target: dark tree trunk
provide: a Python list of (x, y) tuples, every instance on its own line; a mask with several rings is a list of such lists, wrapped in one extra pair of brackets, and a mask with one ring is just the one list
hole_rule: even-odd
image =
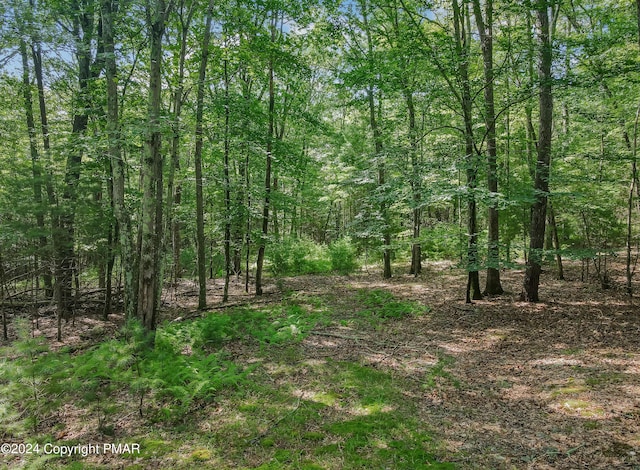
[(488, 263), (485, 294), (490, 295), (499, 295), (503, 293), (500, 279), (499, 262), (499, 216), (497, 206), (498, 185), (497, 168), (497, 154), (494, 91), (493, 50), (493, 0), (486, 0), (484, 18), (480, 4), (480, 0), (474, 0), (473, 4), (476, 21), (480, 36), (483, 56), (485, 113), (485, 122), (487, 146), (487, 179), (490, 196), (490, 203), (488, 211)]
[(47, 297), (51, 297), (53, 293), (52, 278), (48, 268), (48, 240), (45, 234), (45, 211), (43, 203), (42, 190), (43, 173), (38, 150), (34, 115), (33, 110), (33, 103), (27, 47), (26, 41), (21, 38), (20, 45), (20, 52), (22, 60), (23, 70), (23, 94), (25, 114), (29, 140), (29, 144), (33, 179), (33, 187), (36, 221), (37, 226), (40, 233), (38, 239), (38, 256), (36, 260), (36, 276), (40, 276), (39, 272), (41, 268), (41, 264), (40, 260), (44, 259), (43, 280)]
[(133, 236), (131, 218), (125, 203), (125, 163), (122, 156), (119, 114), (119, 102), (117, 82), (117, 66), (115, 54), (115, 48), (113, 16), (118, 11), (118, 0), (102, 0), (101, 11), (103, 28), (102, 32), (105, 55), (105, 70), (107, 90), (107, 132), (109, 140), (108, 146), (112, 183), (112, 200), (113, 210), (116, 221), (115, 238), (120, 248), (120, 258), (124, 280), (123, 299), (125, 318), (132, 318), (136, 317), (137, 299), (136, 295), (137, 273), (133, 242)]
[(467, 256), (467, 262), (468, 278), (466, 292), (466, 303), (482, 299), (482, 293), (480, 289), (479, 278), (478, 240), (477, 225), (477, 206), (475, 192), (477, 185), (477, 160), (475, 156), (472, 109), (472, 99), (469, 78), (468, 64), (469, 46), (468, 34), (465, 30), (465, 19), (466, 11), (461, 11), (458, 0), (452, 0), (456, 46), (456, 51), (459, 58), (458, 65), (458, 78), (461, 84), (461, 101), (464, 123), (465, 154), (466, 166), (467, 194), (467, 235), (468, 239)]
[(413, 239), (410, 274), (417, 276), (422, 272), (422, 263), (421, 259), (422, 255), (421, 248), (421, 244), (419, 240), (420, 235), (422, 210), (420, 206), (421, 202), (421, 195), (420, 172), (418, 162), (418, 137), (416, 133), (415, 109), (412, 92), (405, 86), (404, 89), (405, 102), (407, 106), (409, 121), (409, 133), (411, 160), (411, 187), (413, 203), (412, 218)]
[(556, 263), (558, 274), (558, 280), (564, 280), (564, 272), (562, 258), (560, 251), (561, 247), (555, 215), (555, 210), (550, 200), (549, 203), (549, 224), (551, 229), (552, 235), (552, 241), (553, 247), (556, 252)]
[[(256, 295), (262, 295), (263, 291), (262, 284), (262, 278), (266, 244), (268, 233), (268, 227), (271, 198), (271, 181), (273, 150), (273, 143), (275, 135), (275, 96), (274, 73), (274, 56), (271, 52), (269, 62), (269, 98), (268, 121), (268, 129), (266, 155), (265, 178), (265, 193), (263, 206), (262, 225), (262, 237), (259, 244), (256, 271)], [(276, 25), (277, 21), (276, 14), (272, 11), (271, 30), (271, 40), (272, 46), (275, 42), (276, 36)]]
[(225, 277), (223, 295), (223, 302), (228, 302), (229, 287), (231, 272), (231, 187), (229, 169), (230, 137), (230, 112), (229, 89), (228, 62), (225, 58), (223, 66), (224, 70), (224, 90), (225, 108), (224, 131), (224, 187), (225, 209), (224, 249), (225, 265)]
[[(37, 86), (42, 138), (44, 155), (47, 166), (50, 164), (50, 140), (49, 135), (47, 111), (44, 90), (44, 83), (42, 65), (42, 53), (38, 42), (32, 39), (32, 52), (34, 67), (34, 72)], [(46, 268), (50, 278), (51, 266), (58, 266), (54, 258), (57, 251), (57, 245), (55, 236), (58, 232), (59, 226), (59, 217), (57, 211), (57, 200), (53, 186), (50, 170), (47, 168), (41, 172), (45, 186), (51, 219), (51, 251), (47, 252), (45, 261), (47, 264)], [(53, 286), (47, 294), (48, 297), (55, 296)], [(45, 277), (45, 288), (50, 283)]]
[[(2, 252), (0, 250), (0, 300), (4, 300), (5, 295), (5, 273), (2, 256)], [(8, 341), (9, 337), (8, 336), (8, 329), (7, 308), (2, 306), (2, 313), (3, 335), (3, 340)]]
[(553, 110), (551, 66), (552, 62), (552, 51), (550, 33), (550, 24), (548, 10), (548, 2), (544, 0), (537, 0), (537, 14), (540, 28), (539, 37), (540, 48), (539, 67), (539, 136), (537, 146), (537, 159), (534, 184), (535, 200), (532, 207), (531, 214), (529, 257), (527, 264), (521, 297), (525, 300), (531, 302), (539, 302), (539, 287), (544, 239), (549, 185), (549, 172), (551, 152), (552, 124)]
[[(72, 291), (74, 272), (77, 267), (75, 248), (75, 208), (78, 197), (77, 190), (80, 178), (84, 144), (83, 140), (87, 130), (91, 105), (90, 82), (99, 75), (102, 56), (102, 41), (95, 37), (94, 17), (96, 10), (83, 2), (82, 7), (71, 12), (72, 32), (75, 42), (75, 55), (77, 62), (78, 89), (75, 95), (77, 110), (73, 117), (71, 140), (71, 147), (68, 151), (64, 179), (64, 187), (55, 237), (56, 258), (56, 298), (60, 316), (68, 320), (71, 317), (74, 297)], [(93, 58), (94, 41), (98, 45), (95, 62)], [(97, 28), (101, 31), (101, 25)]]
[(187, 51), (188, 34), (195, 8), (195, 3), (191, 2), (185, 10), (185, 1), (181, 0), (178, 15), (180, 27), (180, 45), (178, 61), (178, 71), (176, 88), (173, 94), (173, 131), (171, 147), (171, 160), (167, 183), (167, 239), (165, 244), (171, 246), (173, 262), (172, 278), (175, 282), (182, 277), (181, 258), (181, 224), (175, 213), (175, 209), (181, 202), (182, 187), (180, 181), (176, 181), (176, 174), (180, 169), (180, 145), (182, 133), (181, 120), (182, 105), (185, 98), (184, 84), (185, 66)]
[(206, 308), (206, 265), (205, 246), (204, 223), (204, 204), (202, 168), (203, 126), (204, 94), (206, 73), (209, 54), (209, 47), (211, 31), (213, 0), (210, 0), (208, 8), (202, 47), (202, 55), (199, 72), (196, 110), (195, 149), (194, 162), (195, 160), (196, 194), (197, 257), (197, 265), (199, 285), (199, 294), (198, 307), (202, 309)]
[[(369, 109), (369, 122), (373, 136), (375, 153), (373, 158), (377, 161), (378, 171), (378, 187), (381, 192), (385, 192), (385, 187), (386, 172), (384, 158), (382, 154), (383, 149), (382, 136), (376, 115), (376, 109), (374, 92), (374, 84), (370, 83), (367, 89), (367, 94)], [(380, 194), (380, 213), (383, 223), (383, 277), (387, 279), (392, 277), (391, 262), (391, 237), (388, 216), (388, 209), (384, 194)], [(368, 21), (368, 15), (366, 2), (362, 0), (361, 4), (363, 19), (367, 40), (369, 68), (370, 76), (375, 76), (374, 45)]]

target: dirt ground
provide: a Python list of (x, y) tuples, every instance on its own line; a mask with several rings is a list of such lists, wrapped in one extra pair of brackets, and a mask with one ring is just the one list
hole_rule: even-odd
[[(502, 271), (503, 295), (469, 304), (464, 303), (465, 273), (447, 263), (430, 263), (419, 277), (399, 274), (387, 281), (373, 271), (350, 276), (304, 276), (270, 281), (261, 299), (244, 293), (241, 281), (232, 285), (230, 304), (279, 302), (284, 295), (324, 297), (331, 308), (346, 316), (357, 307), (354, 293), (359, 289), (386, 289), (399, 299), (418, 301), (430, 307), (429, 313), (387, 323), (384, 328), (355, 329), (337, 322), (317, 329), (301, 344), (310, 360), (330, 356), (336, 359), (359, 361), (417, 382), (407, 398), (419, 403), (420, 416), (444, 440), (444, 460), (456, 463), (461, 468), (588, 469), (640, 468), (640, 301), (623, 293), (622, 280), (614, 276), (613, 289), (602, 290), (596, 282), (581, 282), (580, 263), (566, 267), (566, 281), (555, 280), (553, 271), (543, 272), (539, 303), (531, 304), (519, 301), (523, 271)], [(113, 314), (107, 323), (91, 317), (76, 319), (76, 327), (65, 326), (65, 344), (84, 344), (117, 329), (123, 318)], [(163, 297), (164, 319), (199, 315), (193, 306), (197, 298), (195, 283), (183, 283), (176, 289), (167, 289)], [(420, 386), (436, 363), (445, 360), (447, 375), (436, 377), (434, 387)], [(220, 308), (222, 286), (219, 280), (210, 284), (210, 306)], [(55, 332), (52, 316), (40, 318), (38, 331), (54, 339)]]

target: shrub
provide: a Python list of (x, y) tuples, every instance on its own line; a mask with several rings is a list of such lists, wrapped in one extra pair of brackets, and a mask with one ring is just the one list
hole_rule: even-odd
[(421, 236), (422, 250), (423, 254), (429, 259), (444, 260), (442, 259), (453, 260), (458, 259), (465, 250), (466, 238), (461, 238), (460, 228), (456, 225), (442, 222), (430, 227), (424, 229)]
[(357, 299), (366, 308), (360, 311), (359, 314), (365, 316), (383, 319), (395, 318), (396, 319), (429, 311), (429, 308), (422, 305), (416, 302), (404, 301), (399, 301), (394, 298), (393, 294), (382, 289), (363, 289), (358, 292)]
[(336, 241), (329, 246), (329, 252), (332, 270), (342, 274), (348, 274), (353, 272), (358, 269), (357, 252), (355, 247), (349, 238), (345, 237)]
[(272, 245), (267, 252), (270, 263), (271, 270), (275, 276), (325, 273), (331, 271), (331, 264), (328, 258), (326, 247), (315, 243), (307, 239), (288, 238)]
[(2, 350), (2, 356), (5, 356), (0, 363), (0, 370), (4, 371), (0, 379), (0, 432), (9, 435), (20, 435), (27, 429), (36, 432), (41, 421), (58, 410), (62, 398), (57, 375), (68, 371), (67, 361), (68, 355), (64, 353), (55, 353), (50, 351), (44, 337), (31, 337), (27, 321), (19, 321), (17, 325), (18, 339), (12, 346)]

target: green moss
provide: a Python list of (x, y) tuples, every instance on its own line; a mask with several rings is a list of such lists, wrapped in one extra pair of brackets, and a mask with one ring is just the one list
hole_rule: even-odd
[(193, 451), (190, 455), (189, 460), (196, 462), (204, 462), (209, 460), (212, 458), (212, 454), (210, 450), (202, 448)]

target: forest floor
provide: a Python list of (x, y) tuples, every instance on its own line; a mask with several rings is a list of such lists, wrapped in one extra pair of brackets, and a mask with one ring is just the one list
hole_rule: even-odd
[[(340, 469), (345, 468), (578, 469), (640, 468), (640, 299), (628, 297), (620, 287), (622, 281), (614, 276), (612, 289), (602, 290), (598, 284), (581, 282), (580, 264), (567, 266), (566, 281), (555, 280), (553, 271), (544, 271), (540, 289), (542, 301), (533, 305), (519, 300), (523, 271), (502, 271), (503, 295), (469, 304), (464, 303), (465, 273), (447, 263), (429, 263), (420, 277), (398, 274), (388, 281), (373, 272), (347, 276), (311, 275), (271, 280), (262, 299), (244, 294), (241, 284), (233, 284), (230, 303), (258, 310), (294, 304), (319, 320), (292, 343), (273, 345), (244, 340), (228, 341), (223, 346), (234, 363), (253, 368), (247, 384), (225, 391), (178, 424), (150, 423), (131, 410), (113, 419), (115, 429), (109, 440), (97, 432), (95, 422), (72, 405), (56, 420), (60, 438), (76, 442), (141, 442), (142, 456), (95, 455), (82, 459), (80, 468), (263, 468)], [(186, 283), (164, 294), (164, 320), (180, 323), (204, 314), (193, 309), (195, 287)], [(114, 314), (107, 323), (92, 318), (78, 319), (74, 330), (67, 326), (65, 344), (86, 342), (88, 330), (115, 331), (122, 319)], [(210, 303), (213, 316), (229, 310), (220, 306), (221, 283), (212, 283)], [(40, 320), (40, 331), (54, 338), (53, 324), (47, 329), (46, 318)], [(29, 465), (29, 459), (4, 460), (10, 466)]]

